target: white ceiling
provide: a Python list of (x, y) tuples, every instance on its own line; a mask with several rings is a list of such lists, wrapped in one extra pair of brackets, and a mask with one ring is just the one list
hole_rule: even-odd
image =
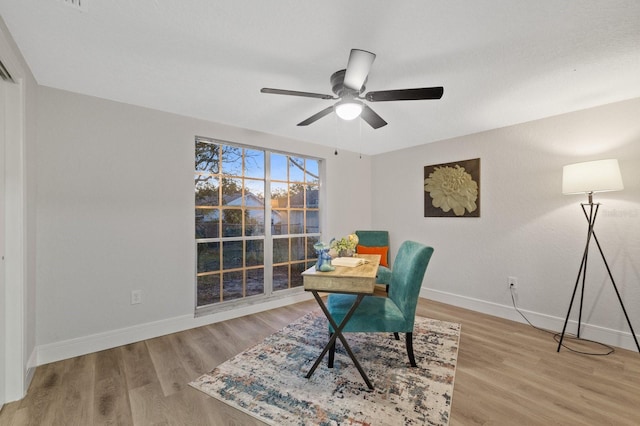
[[(623, 100), (640, 96), (640, 1), (634, 0), (430, 0), (392, 1), (242, 0), (81, 0), (84, 12), (65, 4), (71, 0), (0, 0), (0, 12), (39, 84), (75, 92), (368, 154), (376, 154)], [(371, 91), (444, 85), (442, 100), (384, 102), (368, 104), (390, 124), (375, 131), (362, 121), (342, 122), (332, 114), (305, 128), (295, 124), (332, 104), (330, 100), (261, 94), (261, 86), (331, 94), (329, 75), (345, 67), (351, 47), (377, 53), (366, 87)]]

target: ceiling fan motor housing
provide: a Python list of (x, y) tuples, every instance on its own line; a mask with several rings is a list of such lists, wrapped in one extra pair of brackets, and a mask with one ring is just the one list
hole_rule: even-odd
[(354, 98), (358, 97), (366, 88), (364, 84), (368, 80), (365, 80), (360, 90), (355, 90), (348, 88), (343, 85), (346, 69), (342, 69), (332, 74), (330, 78), (330, 82), (332, 87), (332, 91), (339, 97), (347, 96), (348, 97), (350, 96)]

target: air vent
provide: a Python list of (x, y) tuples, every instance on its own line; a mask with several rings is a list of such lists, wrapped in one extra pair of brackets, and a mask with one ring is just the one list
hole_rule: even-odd
[(85, 12), (87, 11), (88, 1), (89, 0), (58, 0), (61, 1), (68, 6), (80, 11)]

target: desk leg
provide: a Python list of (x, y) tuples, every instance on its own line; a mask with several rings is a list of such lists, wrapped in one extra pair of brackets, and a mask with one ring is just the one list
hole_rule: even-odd
[(364, 297), (361, 293), (357, 297), (354, 303), (339, 325), (337, 325), (317, 291), (311, 291), (334, 330), (333, 334), (312, 367), (305, 377), (309, 379), (337, 338), (340, 339), (344, 347), (369, 389), (374, 389), (374, 388), (351, 349), (342, 332), (342, 330), (349, 320)]

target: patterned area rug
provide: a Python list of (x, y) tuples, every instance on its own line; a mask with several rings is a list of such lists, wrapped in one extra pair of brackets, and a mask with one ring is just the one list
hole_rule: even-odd
[(418, 368), (410, 368), (402, 333), (398, 342), (391, 333), (346, 333), (346, 338), (375, 388), (370, 392), (340, 342), (337, 346), (334, 369), (327, 368), (327, 355), (310, 379), (304, 378), (328, 340), (328, 322), (319, 310), (310, 313), (267, 338), (261, 343), (238, 355), (190, 383), (194, 387), (269, 424), (281, 426), (294, 425), (448, 425), (451, 405), (460, 330), (459, 324), (417, 317), (414, 332), (414, 351)]

